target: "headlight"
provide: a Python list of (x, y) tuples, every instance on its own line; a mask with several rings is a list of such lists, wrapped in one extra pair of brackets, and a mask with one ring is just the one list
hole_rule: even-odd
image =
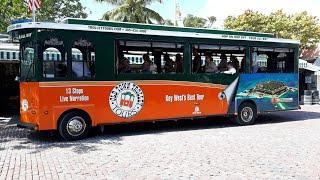
[(218, 95), (218, 97), (221, 101), (222, 100), (226, 98), (226, 94), (224, 92), (220, 92)]
[(23, 99), (21, 103), (21, 108), (23, 111), (27, 111), (29, 107), (28, 102), (28, 100), (27, 99)]

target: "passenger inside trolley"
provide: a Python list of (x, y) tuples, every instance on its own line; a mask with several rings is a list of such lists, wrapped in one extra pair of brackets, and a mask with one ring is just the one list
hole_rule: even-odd
[(149, 56), (148, 54), (144, 54), (143, 57), (143, 61), (144, 61), (142, 65), (142, 73), (151, 73), (151, 68), (150, 70), (151, 65), (151, 61)]
[(220, 61), (221, 60), (218, 66), (218, 69), (221, 73), (223, 71), (227, 71), (228, 69), (227, 62), (227, 58), (226, 54), (222, 53), (220, 57)]
[(119, 73), (131, 73), (131, 70), (128, 58), (124, 57), (120, 62), (119, 65), (118, 70), (119, 68)]
[(165, 73), (174, 73), (175, 71), (174, 67), (174, 63), (173, 61), (168, 54), (165, 54), (164, 57), (165, 65), (164, 67)]
[(178, 73), (182, 73), (183, 71), (183, 64), (181, 54), (177, 53), (179, 54), (176, 54), (175, 63), (175, 72)]
[(211, 52), (207, 51), (205, 54), (205, 72), (208, 73), (217, 73), (218, 71), (217, 67), (213, 61), (212, 54)]
[(200, 56), (198, 51), (197, 49), (193, 49), (193, 57), (194, 55), (193, 64), (193, 72), (196, 73), (201, 73), (201, 56)]
[(224, 74), (233, 74), (237, 73), (236, 68), (235, 70), (234, 66), (232, 62), (228, 62), (227, 65), (228, 70), (227, 71), (223, 71)]

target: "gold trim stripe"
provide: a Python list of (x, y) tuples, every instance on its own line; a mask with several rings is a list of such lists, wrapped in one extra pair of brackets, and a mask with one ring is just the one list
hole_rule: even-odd
[[(226, 85), (207, 83), (196, 82), (184, 81), (177, 81), (157, 80), (147, 80), (139, 81), (135, 80), (133, 81), (128, 81), (126, 82), (131, 82), (135, 83), (139, 85), (160, 85), (164, 86), (168, 85), (187, 86), (194, 86), (212, 88), (219, 88), (224, 89), (228, 86)], [(60, 87), (79, 86), (116, 86), (117, 84), (127, 81), (62, 81), (60, 82), (39, 82), (39, 87)]]

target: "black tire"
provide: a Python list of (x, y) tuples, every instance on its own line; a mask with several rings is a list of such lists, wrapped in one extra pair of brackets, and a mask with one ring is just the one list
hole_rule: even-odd
[(83, 113), (75, 111), (73, 111), (64, 115), (61, 119), (58, 126), (58, 130), (61, 137), (65, 140), (71, 141), (74, 140), (79, 140), (85, 138), (88, 134), (91, 128), (90, 118), (86, 115)]
[(241, 125), (250, 125), (254, 124), (255, 121), (257, 116), (257, 109), (255, 105), (249, 102), (245, 102), (241, 104), (238, 109), (238, 113), (236, 117), (233, 119), (236, 124)]

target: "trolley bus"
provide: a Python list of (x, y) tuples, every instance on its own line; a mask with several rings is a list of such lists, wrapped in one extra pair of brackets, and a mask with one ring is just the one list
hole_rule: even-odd
[[(240, 125), (252, 125), (260, 113), (278, 111), (294, 110), (299, 108), (298, 94), (298, 65), (299, 41), (275, 38), (272, 34), (223, 30), (188, 28), (104, 21), (96, 21), (68, 18), (61, 23), (31, 22), (11, 25), (7, 28), (13, 39), (20, 41), (20, 104), (21, 122), (25, 127), (29, 127), (39, 131), (46, 130), (57, 130), (62, 137), (67, 140), (77, 140), (85, 137), (92, 128), (109, 124), (189, 118), (194, 119), (211, 116), (230, 116), (230, 119)], [(55, 60), (45, 57), (51, 52), (55, 52)]]

